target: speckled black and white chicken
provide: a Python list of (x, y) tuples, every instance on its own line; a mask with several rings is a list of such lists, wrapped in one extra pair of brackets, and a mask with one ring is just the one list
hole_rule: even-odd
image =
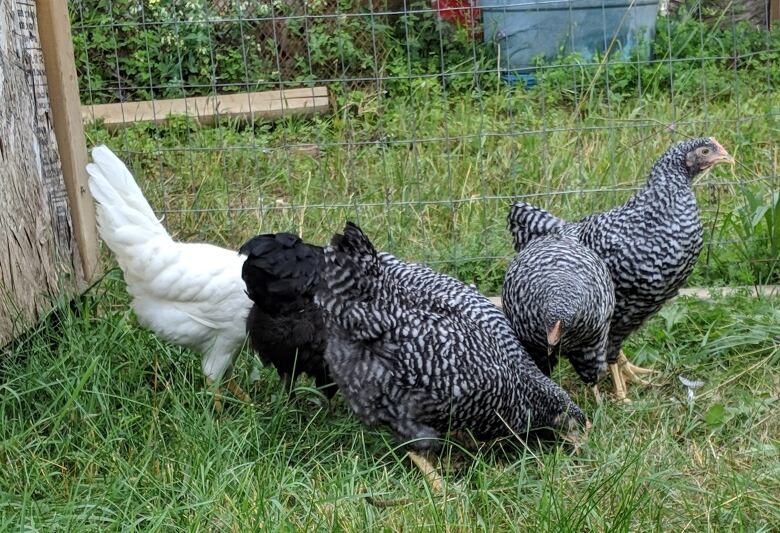
[[(435, 447), (437, 438), (450, 431), (467, 430), (480, 440), (545, 428), (557, 429), (575, 441), (587, 424), (586, 417), (565, 391), (540, 371), (523, 349), (503, 314), (490, 301), (475, 290), (450, 277), (421, 266), (400, 261), (390, 254), (377, 252), (369, 240), (357, 226), (347, 222), (343, 235), (336, 234), (325, 251), (325, 286), (317, 296), (324, 309), (329, 335), (326, 357), (334, 379), (354, 412), (366, 423), (387, 425), (406, 446), (412, 459), (430, 477), (434, 470), (423, 454)], [(434, 488), (440, 485), (440, 479), (432, 479)]]
[(336, 387), (331, 380), (324, 358), (327, 337), (321, 309), (314, 301), (314, 296), (321, 282), (324, 265), (323, 248), (303, 242), (297, 235), (286, 233), (258, 235), (243, 245), (239, 251), (246, 256), (241, 274), (246, 284), (247, 294), (254, 303), (247, 319), (247, 329), (252, 347), (266, 364), (273, 364), (288, 390), (299, 374), (305, 373), (313, 377), (317, 386), (330, 398), (336, 393)]
[(565, 355), (583, 381), (591, 386), (597, 402), (601, 402), (597, 383), (607, 374), (606, 349), (610, 323), (615, 304), (614, 288), (609, 271), (604, 263), (595, 253), (572, 238), (556, 235), (547, 235), (533, 239), (519, 250), (506, 272), (502, 292), (503, 309), (517, 336), (541, 370), (548, 376), (557, 363), (559, 353)]
[[(235, 358), (246, 340), (245, 323), (252, 303), (244, 292), (241, 270), (244, 259), (234, 251), (204, 243), (188, 243), (175, 241), (156, 217), (127, 167), (110, 149), (101, 145), (92, 150), (93, 162), (87, 165), (90, 191), (96, 202), (98, 229), (101, 237), (114, 253), (124, 276), (128, 291), (133, 297), (132, 305), (140, 323), (167, 341), (199, 352), (202, 356), (202, 370), (209, 383), (218, 383), (229, 374)], [(246, 402), (251, 400), (232, 379), (227, 379), (227, 386), (235, 395)], [(222, 409), (218, 394), (214, 399), (217, 410)]]
[(702, 228), (695, 196), (692, 187), (694, 176), (720, 163), (733, 163), (735, 159), (712, 137), (689, 140), (672, 146), (653, 165), (644, 187), (624, 204), (605, 212), (589, 216), (575, 223), (565, 221), (540, 208), (521, 202), (514, 204), (509, 215), (510, 230), (514, 237), (516, 249), (524, 246), (534, 237), (550, 233), (558, 233), (574, 238), (595, 252), (609, 268), (615, 288), (615, 306), (608, 339), (607, 358), (618, 398), (626, 401), (626, 380), (644, 381), (638, 376), (654, 371), (633, 366), (624, 356), (621, 349), (624, 340), (637, 329), (668, 300), (673, 297), (692, 271), (702, 246)]

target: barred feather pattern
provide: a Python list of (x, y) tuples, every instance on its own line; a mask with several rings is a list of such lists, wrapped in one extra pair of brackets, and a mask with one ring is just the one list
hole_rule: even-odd
[[(541, 370), (548, 376), (557, 363), (559, 353), (566, 356), (584, 382), (590, 385), (596, 384), (606, 375), (607, 367), (606, 352), (609, 329), (615, 303), (614, 288), (609, 271), (604, 263), (596, 254), (576, 240), (558, 235), (545, 235), (531, 240), (514, 258), (505, 275), (502, 292), (503, 309), (517, 336)], [(548, 332), (552, 330), (556, 323), (560, 322), (561, 336), (557, 346), (548, 346)]]
[(342, 235), (335, 235), (325, 253), (325, 287), (317, 296), (324, 309), (329, 335), (326, 357), (333, 376), (353, 411), (366, 423), (387, 425), (402, 442), (419, 451), (430, 448), (438, 437), (450, 430), (466, 429), (483, 439), (547, 428), (569, 431), (584, 427), (586, 420), (582, 411), (557, 384), (541, 373), (520, 345), (502, 313), (484, 297), (455, 279), (421, 266), (403, 262), (388, 254), (378, 252), (358, 227), (348, 223)]
[(667, 301), (674, 297), (693, 269), (702, 247), (703, 232), (692, 184), (693, 178), (701, 171), (698, 166), (690, 164), (692, 151), (702, 147), (724, 150), (713, 138), (699, 138), (674, 145), (654, 164), (644, 187), (624, 204), (605, 212), (589, 216), (576, 223), (566, 222), (543, 210), (522, 202), (513, 205), (509, 216), (510, 228), (518, 228), (513, 234), (522, 247), (533, 236), (556, 233), (574, 238), (595, 252), (608, 266), (615, 288), (615, 305), (607, 347), (608, 363), (616, 362), (625, 339), (635, 331)]

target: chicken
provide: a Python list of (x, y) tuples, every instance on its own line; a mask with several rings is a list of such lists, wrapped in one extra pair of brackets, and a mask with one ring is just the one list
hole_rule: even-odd
[[(252, 302), (245, 293), (241, 272), (244, 259), (234, 251), (207, 244), (175, 242), (158, 220), (126, 166), (105, 145), (94, 147), (92, 154), (93, 162), (87, 165), (90, 192), (95, 200), (99, 234), (115, 255), (125, 279), (139, 323), (171, 343), (191, 349), (202, 354), (202, 370), (209, 383), (218, 383), (229, 373), (235, 357), (246, 340), (246, 321)], [(238, 398), (248, 402), (250, 398), (229, 378), (226, 385)], [(222, 405), (217, 394), (214, 405), (221, 411)]]
[(336, 234), (325, 251), (325, 285), (316, 295), (324, 310), (329, 337), (325, 356), (335, 380), (352, 410), (367, 424), (386, 424), (407, 448), (409, 456), (423, 471), (436, 491), (443, 485), (426, 455), (436, 447), (436, 439), (448, 431), (470, 431), (477, 439), (488, 439), (547, 428), (560, 431), (576, 443), (588, 423), (584, 414), (563, 390), (539, 370), (520, 345), (505, 317), (487, 298), (453, 278), (376, 251), (359, 227), (347, 222), (343, 235)]
[(606, 347), (615, 300), (613, 283), (606, 265), (594, 252), (572, 239), (558, 235), (549, 235), (536, 238), (519, 251), (506, 272), (502, 292), (502, 307), (517, 336), (542, 371), (548, 376), (557, 363), (559, 351), (567, 357), (582, 380), (591, 387), (598, 403), (601, 399), (597, 384), (607, 373)]
[(241, 275), (246, 283), (247, 293), (254, 303), (247, 321), (247, 331), (253, 348), (265, 363), (274, 365), (288, 390), (292, 382), (302, 373), (310, 374), (318, 387), (323, 388), (327, 397), (332, 398), (337, 388), (330, 377), (324, 356), (327, 339), (321, 308), (314, 303), (314, 295), (320, 284), (324, 262), (323, 248), (305, 243), (296, 235), (288, 233), (258, 235), (243, 245), (239, 251), (246, 256)]
[(694, 139), (674, 145), (656, 161), (643, 188), (623, 205), (602, 213), (591, 215), (575, 223), (567, 222), (537, 207), (521, 202), (514, 204), (509, 214), (510, 230), (514, 236), (516, 249), (523, 248), (532, 237), (556, 232), (575, 239), (595, 252), (608, 265), (615, 288), (615, 306), (607, 344), (607, 360), (618, 398), (627, 402), (626, 379), (646, 383), (638, 376), (655, 371), (636, 367), (629, 362), (621, 350), (624, 340), (635, 331), (668, 300), (673, 297), (692, 271), (702, 247), (702, 228), (695, 196), (692, 189), (693, 178), (701, 172), (721, 163), (733, 163), (735, 159), (712, 137)]

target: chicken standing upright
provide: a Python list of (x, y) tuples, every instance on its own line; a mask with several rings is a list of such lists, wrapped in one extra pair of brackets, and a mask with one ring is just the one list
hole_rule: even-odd
[(482, 440), (545, 428), (560, 430), (575, 442), (587, 424), (585, 415), (563, 390), (540, 371), (524, 351), (503, 314), (485, 297), (455, 279), (421, 266), (403, 262), (386, 253), (379, 253), (356, 225), (347, 222), (343, 235), (336, 234), (325, 251), (325, 285), (317, 297), (324, 309), (329, 335), (326, 357), (334, 379), (354, 412), (368, 424), (386, 424), (408, 448), (410, 457), (426, 475), (435, 490), (441, 489), (441, 480), (424, 454), (436, 446), (435, 440), (449, 431), (465, 430)]
[(239, 251), (247, 257), (242, 269), (242, 276), (246, 284), (248, 295), (254, 303), (247, 320), (247, 330), (253, 348), (265, 363), (274, 365), (289, 391), (291, 383), (302, 373), (310, 374), (329, 399), (336, 393), (336, 387), (330, 377), (324, 357), (327, 337), (321, 309), (314, 301), (314, 296), (321, 282), (324, 265), (323, 248), (305, 243), (296, 235), (288, 233), (257, 235), (243, 245)]
[(510, 230), (515, 239), (515, 249), (521, 249), (535, 236), (557, 233), (574, 238), (595, 252), (609, 268), (615, 288), (615, 305), (607, 347), (607, 359), (618, 398), (627, 402), (626, 379), (644, 382), (639, 376), (654, 371), (637, 367), (628, 362), (621, 349), (624, 340), (636, 330), (668, 300), (673, 297), (692, 271), (702, 247), (702, 228), (695, 196), (692, 187), (694, 176), (720, 163), (733, 163), (735, 159), (712, 137), (694, 139), (674, 145), (654, 164), (644, 187), (623, 205), (602, 213), (591, 215), (575, 223), (565, 221), (540, 208), (521, 202), (514, 203), (509, 216)]
[(573, 239), (557, 235), (547, 235), (534, 239), (517, 253), (505, 275), (502, 292), (503, 309), (517, 336), (542, 371), (548, 376), (557, 363), (559, 351), (567, 357), (582, 380), (590, 386), (599, 404), (601, 399), (597, 384), (607, 373), (606, 349), (610, 322), (615, 304), (614, 287), (609, 271), (603, 261), (589, 249)]
[[(244, 259), (234, 251), (207, 244), (175, 242), (157, 218), (124, 163), (104, 145), (94, 147), (92, 154), (93, 162), (87, 165), (90, 191), (96, 202), (98, 229), (101, 237), (114, 253), (123, 272), (128, 291), (133, 298), (132, 304), (140, 323), (171, 343), (192, 349), (202, 354), (202, 369), (209, 383), (219, 383), (232, 367), (233, 361), (246, 340), (246, 321), (252, 302), (245, 293), (241, 272)], [(239, 399), (249, 402), (249, 398), (232, 379), (227, 379), (227, 386)], [(217, 394), (215, 404), (219, 411), (222, 406)]]

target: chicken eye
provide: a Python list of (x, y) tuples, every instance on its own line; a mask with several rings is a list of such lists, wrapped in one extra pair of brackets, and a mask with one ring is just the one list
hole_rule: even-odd
[(705, 156), (708, 155), (710, 153), (710, 149), (708, 148), (702, 148), (700, 152), (702, 156), (703, 155)]

